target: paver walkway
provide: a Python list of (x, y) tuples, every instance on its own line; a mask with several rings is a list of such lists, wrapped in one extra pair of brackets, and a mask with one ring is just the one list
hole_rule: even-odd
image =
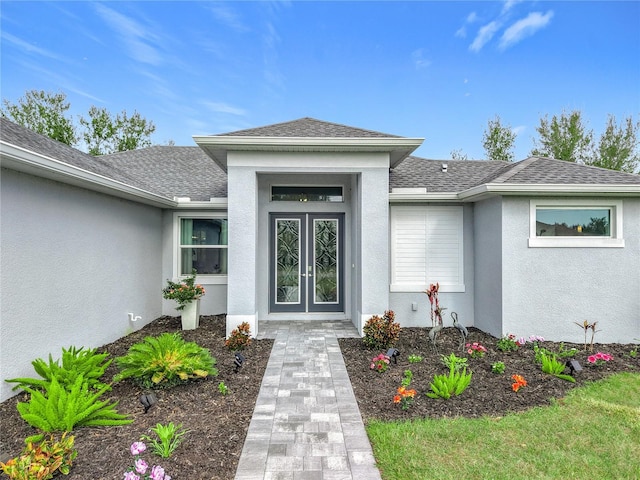
[(274, 322), (260, 322), (258, 338), (271, 338), (275, 339), (240, 459), (235, 480), (380, 480), (380, 474), (375, 465), (371, 448), (338, 344), (337, 337), (359, 337), (352, 324), (345, 322), (314, 322), (310, 321)]

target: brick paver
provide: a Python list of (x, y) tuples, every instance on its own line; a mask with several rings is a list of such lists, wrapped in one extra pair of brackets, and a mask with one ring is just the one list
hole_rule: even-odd
[(318, 322), (306, 321), (276, 322), (268, 321), (259, 324), (259, 338), (275, 338), (274, 344), (265, 373), (236, 473), (235, 480), (377, 480), (381, 478), (375, 464), (371, 448), (338, 344), (337, 338), (359, 336), (350, 322)]

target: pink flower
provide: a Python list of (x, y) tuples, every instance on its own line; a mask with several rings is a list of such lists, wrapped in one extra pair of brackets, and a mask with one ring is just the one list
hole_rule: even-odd
[(148, 464), (143, 460), (141, 459), (137, 459), (134, 464), (136, 469), (137, 473), (141, 474), (145, 474), (148, 468)]
[(165, 476), (165, 472), (163, 468), (160, 466), (153, 466), (150, 476), (151, 480), (170, 480), (170, 476)]
[(134, 442), (131, 446), (130, 448), (131, 454), (135, 456), (140, 454), (146, 450), (146, 445), (142, 442)]
[(140, 477), (133, 472), (129, 472), (125, 473), (123, 480), (140, 480)]
[(516, 343), (518, 346), (522, 346), (526, 344), (526, 341), (524, 337), (520, 337), (516, 342)]
[(596, 363), (597, 359), (598, 358), (594, 355), (590, 355), (587, 360), (588, 360), (589, 363)]

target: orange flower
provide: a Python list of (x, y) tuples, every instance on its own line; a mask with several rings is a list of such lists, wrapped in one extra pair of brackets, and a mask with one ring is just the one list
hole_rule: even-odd
[(395, 395), (393, 398), (393, 402), (396, 403), (400, 403), (401, 401), (401, 396), (399, 395)]

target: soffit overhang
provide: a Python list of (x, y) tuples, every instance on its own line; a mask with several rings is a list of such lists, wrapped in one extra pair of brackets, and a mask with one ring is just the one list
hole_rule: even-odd
[(388, 137), (377, 138), (329, 137), (266, 137), (244, 136), (193, 136), (195, 143), (226, 172), (227, 168), (227, 156), (229, 151), (264, 152), (327, 152), (334, 153), (338, 152), (351, 153), (388, 153), (390, 158), (390, 168), (393, 168), (423, 143), (424, 138)]
[(389, 203), (416, 203), (449, 202), (470, 203), (498, 196), (557, 197), (615, 197), (640, 198), (640, 185), (630, 184), (493, 184), (489, 183), (480, 185), (460, 192), (429, 192), (427, 187), (424, 192), (402, 192), (403, 188), (389, 194)]
[(70, 185), (149, 205), (160, 208), (177, 207), (179, 203), (171, 199), (86, 170), (6, 142), (0, 140), (0, 167), (9, 169)]

